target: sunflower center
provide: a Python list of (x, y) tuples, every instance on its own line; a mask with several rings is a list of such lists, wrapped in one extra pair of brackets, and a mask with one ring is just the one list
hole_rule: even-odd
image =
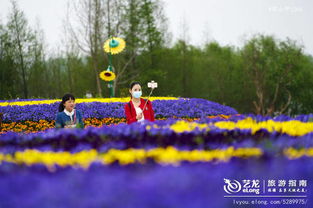
[(120, 43), (116, 40), (112, 39), (109, 43), (109, 46), (112, 48), (114, 48), (118, 46), (119, 44)]
[(111, 73), (107, 72), (103, 74), (108, 77), (111, 76)]

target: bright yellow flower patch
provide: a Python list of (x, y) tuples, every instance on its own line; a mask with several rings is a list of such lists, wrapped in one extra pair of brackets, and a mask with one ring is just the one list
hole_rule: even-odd
[[(79, 98), (75, 100), (76, 103), (80, 103), (99, 102), (106, 103), (117, 102), (121, 102), (125, 103), (130, 101), (130, 99), (129, 97), (125, 97), (123, 98)], [(22, 106), (29, 105), (48, 104), (52, 104), (56, 102), (60, 102), (62, 100), (58, 99), (53, 99), (55, 100), (45, 100), (29, 101), (25, 101), (7, 102), (2, 102), (1, 101), (0, 106), (6, 106), (11, 105), (11, 106), (15, 105)], [(173, 97), (150, 97), (149, 99), (150, 101), (159, 100), (176, 100), (179, 98)]]
[(188, 132), (194, 131), (194, 130), (198, 128), (200, 130), (206, 129), (208, 131), (210, 130), (207, 124), (202, 124), (194, 122), (189, 122), (182, 120), (180, 121), (178, 121), (170, 126), (170, 130), (171, 129), (177, 133)]
[(290, 159), (297, 159), (304, 156), (311, 157), (313, 157), (313, 148), (301, 149), (300, 149), (289, 148), (284, 150), (284, 154)]
[(43, 152), (36, 150), (26, 150), (23, 152), (16, 152), (14, 156), (14, 162), (21, 164), (31, 165), (36, 164), (43, 164), (49, 167), (56, 165), (58, 165), (62, 167), (69, 166), (80, 166), (84, 168), (88, 168), (91, 163), (97, 159), (98, 154), (96, 150), (84, 151), (72, 154), (69, 152), (50, 152), (52, 151)]
[(252, 135), (256, 132), (261, 129), (265, 129), (270, 132), (277, 131), (275, 132), (285, 133), (291, 136), (302, 136), (311, 132), (313, 132), (313, 122), (303, 122), (294, 120), (281, 122), (271, 120), (260, 122), (258, 122), (254, 120), (250, 117), (246, 118), (237, 122), (227, 121), (222, 121), (214, 123), (215, 126), (222, 129), (232, 130), (236, 128), (243, 129), (251, 129)]
[(122, 165), (137, 163), (145, 163), (149, 158), (161, 164), (169, 164), (178, 165), (181, 161), (198, 162), (209, 162), (213, 160), (220, 161), (227, 161), (233, 157), (239, 157), (243, 158), (250, 157), (260, 157), (263, 153), (260, 148), (242, 148), (234, 149), (234, 147), (230, 147), (226, 149), (182, 151), (171, 146), (166, 148), (156, 148), (148, 150), (144, 149), (128, 149), (124, 150), (112, 149), (102, 155), (95, 150), (83, 151), (77, 153), (63, 152), (41, 151), (28, 149), (22, 152), (17, 152), (13, 155), (0, 153), (0, 163), (4, 161), (19, 164), (25, 164), (29, 166), (36, 164), (44, 164), (49, 170), (53, 170), (54, 166), (58, 165), (62, 167), (70, 166), (88, 168), (92, 162), (100, 162), (106, 165), (116, 162)]
[(178, 164), (182, 161), (197, 162), (209, 162), (213, 160), (223, 161), (227, 161), (233, 157), (257, 157), (263, 154), (262, 150), (258, 148), (241, 148), (235, 149), (232, 147), (225, 149), (206, 150), (202, 150), (180, 151), (173, 147), (167, 147), (166, 149), (162, 148), (153, 149), (147, 152), (147, 156), (154, 158), (156, 162), (163, 164)]

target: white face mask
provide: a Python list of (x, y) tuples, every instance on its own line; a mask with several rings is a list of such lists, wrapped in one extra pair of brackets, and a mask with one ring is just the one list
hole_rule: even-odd
[(142, 95), (142, 91), (136, 91), (132, 93), (133, 97), (136, 98), (140, 98)]

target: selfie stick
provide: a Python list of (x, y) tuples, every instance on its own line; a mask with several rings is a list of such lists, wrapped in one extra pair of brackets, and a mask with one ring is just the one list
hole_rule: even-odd
[(148, 88), (151, 88), (151, 91), (148, 97), (148, 98), (145, 103), (143, 110), (144, 110), (151, 95), (154, 89), (158, 87), (158, 85), (156, 81), (155, 83), (152, 79), (152, 81), (148, 83)]

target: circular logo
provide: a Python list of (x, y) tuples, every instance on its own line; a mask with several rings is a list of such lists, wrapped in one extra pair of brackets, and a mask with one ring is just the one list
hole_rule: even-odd
[(224, 187), (224, 191), (229, 194), (231, 194), (239, 192), (241, 190), (241, 186), (240, 182), (239, 182), (236, 180), (232, 180), (232, 181), (229, 179), (224, 179), (225, 184)]

